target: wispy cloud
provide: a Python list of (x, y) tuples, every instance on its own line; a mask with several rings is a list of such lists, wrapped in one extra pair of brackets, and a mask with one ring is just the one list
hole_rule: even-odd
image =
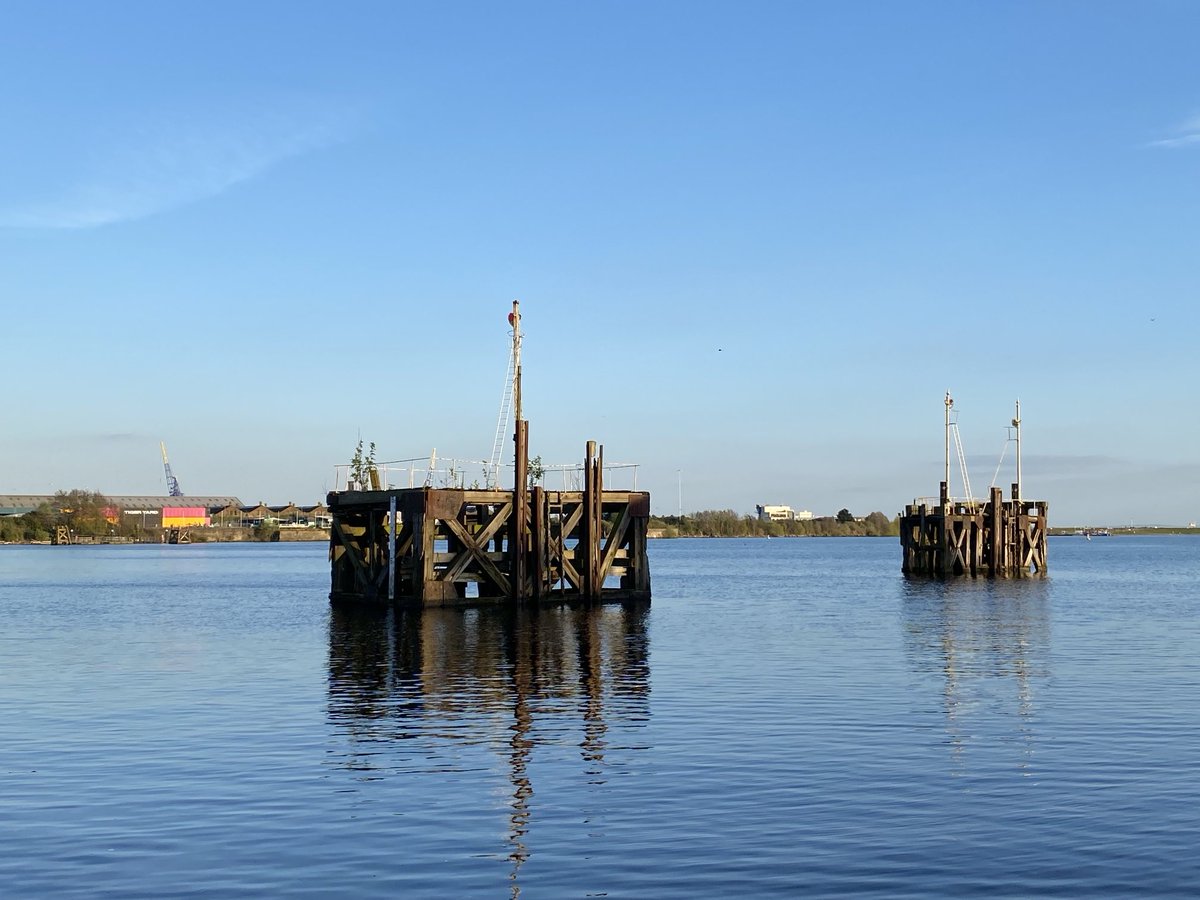
[(346, 111), (325, 109), (285, 110), (274, 109), (215, 114), (193, 113), (185, 117), (177, 115), (134, 126), (111, 143), (92, 166), (92, 172), (54, 197), (0, 209), (0, 227), (50, 229), (82, 229), (139, 219), (223, 193), (262, 174), (283, 161), (347, 140), (353, 130), (355, 117)]
[(1147, 146), (1162, 148), (1178, 148), (1196, 145), (1200, 145), (1200, 116), (1194, 116), (1174, 129), (1174, 136), (1150, 142)]
[(1027, 454), (1024, 460), (1025, 471), (1034, 471), (1041, 477), (1052, 479), (1096, 479), (1124, 469), (1128, 466), (1128, 461), (1118, 457), (1098, 454), (1090, 455), (1056, 454)]
[(151, 440), (147, 435), (135, 432), (112, 432), (108, 433), (100, 433), (89, 435), (83, 435), (84, 439), (93, 439), (100, 442), (122, 444), (141, 443)]

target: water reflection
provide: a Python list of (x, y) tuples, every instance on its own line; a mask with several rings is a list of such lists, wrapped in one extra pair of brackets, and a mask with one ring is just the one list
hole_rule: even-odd
[(512, 895), (519, 895), (518, 873), (529, 852), (526, 841), (533, 812), (530, 766), (535, 750), (577, 742), (580, 773), (589, 785), (604, 785), (611, 727), (642, 727), (648, 718), (649, 671), (645, 605), (609, 605), (593, 608), (378, 611), (334, 606), (330, 613), (328, 715), (336, 729), (350, 738), (351, 750), (340, 762), (364, 778), (381, 778), (395, 772), (453, 771), (461, 756), (444, 748), (482, 747), (501, 763), (507, 782), (508, 837)]
[[(997, 737), (998, 743), (1017, 737), (1020, 750), (1018, 765), (1024, 774), (1029, 774), (1036, 738), (1035, 685), (1050, 675), (1049, 583), (1039, 580), (1003, 581), (979, 580), (931, 581), (905, 580), (903, 590), (903, 618), (906, 655), (917, 674), (939, 677), (942, 687), (940, 704), (945, 713), (948, 741), (957, 771), (965, 770), (967, 746), (985, 737), (977, 730), (982, 722), (1010, 722), (1013, 731)], [(972, 726), (972, 713), (981, 706), (998, 707)]]

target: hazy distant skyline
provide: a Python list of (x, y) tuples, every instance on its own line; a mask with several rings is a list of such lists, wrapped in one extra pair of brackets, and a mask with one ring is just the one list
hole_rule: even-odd
[(1200, 63), (1192, 47), (1200, 6), (1163, 3), (837, 3), (357, 4), (347, 7), (212, 4), (9, 4), (0, 50), (6, 140), (0, 144), (0, 281), (8, 387), (0, 404), (0, 494), (83, 488), (125, 495), (163, 492), (160, 439), (187, 494), (235, 494), (247, 502), (317, 502), (362, 435), (382, 458), (489, 456), (507, 356), (507, 309), (518, 297), (524, 314), (525, 405), (532, 453), (553, 464), (578, 460), (589, 437), (604, 443), (607, 458), (635, 462), (656, 514), (684, 511), (780, 503), (820, 513), (898, 511), (915, 496), (935, 494), (942, 467), (942, 394), (953, 393), (976, 495), (991, 481), (1015, 398), (1023, 402), (1025, 493), (1049, 500), (1052, 524), (1186, 523), (1200, 518), (1196, 272), (1200, 175)]

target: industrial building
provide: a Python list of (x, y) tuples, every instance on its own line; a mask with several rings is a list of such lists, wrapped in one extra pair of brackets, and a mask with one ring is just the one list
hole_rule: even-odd
[[(245, 505), (235, 496), (185, 497), (169, 496), (107, 496), (113, 517), (136, 522), (144, 527), (251, 527), (267, 522), (283, 525), (311, 526), (328, 526), (329, 512), (325, 505), (299, 506), (292, 503), (270, 506), (265, 504)], [(35, 511), (44, 505), (55, 506), (56, 495), (0, 495), (0, 516), (19, 516)]]

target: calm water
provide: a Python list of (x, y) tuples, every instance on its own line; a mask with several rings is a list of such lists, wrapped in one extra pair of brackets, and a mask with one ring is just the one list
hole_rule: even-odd
[(1051, 538), (1051, 579), (1041, 583), (905, 583), (892, 539), (652, 541), (654, 605), (507, 615), (484, 610), (367, 616), (329, 609), (323, 545), (215, 545), (119, 547), (0, 547), (0, 896), (726, 897), (731, 895), (1024, 896), (1197, 895), (1200, 878), (1200, 541), (1192, 538)]

